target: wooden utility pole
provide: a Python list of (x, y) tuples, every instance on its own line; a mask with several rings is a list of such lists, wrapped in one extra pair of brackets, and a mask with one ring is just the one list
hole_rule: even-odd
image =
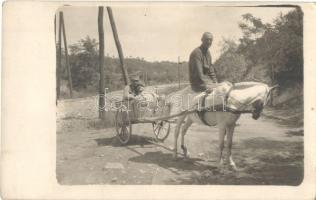
[(146, 68), (144, 72), (143, 71), (143, 76), (144, 84), (147, 85), (148, 85), (148, 80), (147, 82), (148, 78), (148, 71), (147, 73)]
[(143, 83), (146, 84), (146, 79), (145, 81), (146, 77), (146, 72), (144, 71), (143, 70), (142, 75)]
[(55, 43), (56, 55), (56, 100), (55, 98), (56, 102), (55, 102), (57, 106), (58, 99), (57, 96), (57, 68), (58, 70), (57, 66), (58, 60), (57, 45), (56, 47), (57, 42), (56, 35), (57, 35), (56, 32), (56, 15), (55, 13), (54, 22), (54, 39)]
[(72, 81), (70, 65), (69, 60), (68, 51), (66, 35), (64, 20), (63, 16), (63, 12), (60, 12), (61, 24), (62, 24), (63, 38), (65, 51), (65, 55), (67, 71), (68, 77), (68, 81), (70, 93), (70, 96), (72, 99), (73, 95), (72, 89), (73, 89), (72, 85)]
[(113, 35), (118, 52), (119, 57), (120, 61), (121, 67), (122, 72), (125, 85), (129, 85), (129, 80), (127, 71), (124, 65), (124, 58), (121, 45), (119, 41), (118, 35), (114, 19), (111, 7), (107, 7), (108, 14), (112, 30), (113, 34)]
[(57, 51), (57, 67), (56, 71), (57, 81), (56, 87), (57, 99), (61, 98), (60, 97), (60, 88), (61, 76), (60, 78), (61, 74), (61, 65), (62, 67), (61, 58), (61, 52), (62, 54), (61, 47), (61, 28), (62, 30), (61, 21), (61, 17), (59, 14), (59, 25), (58, 34)]
[(180, 90), (180, 67), (181, 63), (180, 60), (180, 56), (178, 56), (178, 87)]
[(104, 119), (105, 117), (105, 83), (104, 64), (104, 37), (103, 18), (104, 8), (103, 6), (99, 6), (98, 15), (98, 23), (99, 43), (99, 69), (100, 73), (99, 92), (99, 118)]
[[(274, 75), (275, 77), (274, 72), (274, 64), (272, 64), (271, 67), (271, 78), (272, 86), (275, 82), (275, 80), (273, 79), (275, 79)], [(270, 100), (270, 105), (273, 106), (274, 106), (274, 94), (272, 89), (270, 96), (271, 102)]]

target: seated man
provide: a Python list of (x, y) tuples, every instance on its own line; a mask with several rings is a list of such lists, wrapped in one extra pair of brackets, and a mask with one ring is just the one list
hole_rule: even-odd
[(139, 73), (135, 73), (135, 74), (131, 76), (131, 84), (125, 87), (124, 90), (123, 95), (123, 99), (125, 99), (143, 101), (153, 102), (158, 100), (162, 100), (165, 98), (164, 95), (160, 96), (158, 95), (153, 91), (147, 89), (146, 91), (145, 86), (145, 84), (140, 80)]
[(140, 80), (139, 75), (132, 75), (131, 80), (131, 84), (126, 86), (124, 89), (123, 94), (123, 99), (131, 101), (131, 105), (134, 107), (133, 110), (138, 112), (135, 113), (137, 117), (148, 115), (149, 116), (153, 114), (152, 112), (156, 112), (158, 107), (158, 102), (164, 99), (164, 97), (162, 96), (157, 95), (154, 91), (146, 90), (145, 89), (145, 84)]
[(140, 81), (139, 76), (135, 75), (131, 77), (131, 84), (126, 86), (124, 89), (123, 98), (126, 99), (132, 100), (133, 99), (138, 99), (142, 96), (141, 95), (145, 88), (145, 85)]
[(201, 92), (205, 91), (209, 94), (213, 89), (215, 87), (217, 87), (217, 80), (215, 70), (212, 64), (211, 54), (210, 53), (209, 48), (211, 47), (213, 39), (213, 35), (209, 32), (205, 32), (202, 36), (201, 40), (202, 44), (198, 47), (194, 49), (190, 55), (189, 64), (189, 79), (191, 87), (194, 92)]

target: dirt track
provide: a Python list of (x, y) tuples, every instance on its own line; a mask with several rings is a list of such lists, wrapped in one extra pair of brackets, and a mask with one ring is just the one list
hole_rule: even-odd
[(60, 184), (76, 185), (81, 184), (228, 184), (297, 185), (301, 183), (303, 176), (303, 131), (301, 127), (293, 127), (262, 117), (256, 121), (248, 115), (243, 115), (238, 122), (239, 126), (236, 127), (234, 136), (233, 153), (234, 159), (239, 170), (234, 171), (226, 167), (220, 170), (216, 167), (218, 140), (217, 128), (197, 125), (193, 125), (189, 130), (186, 137), (186, 143), (192, 159), (185, 161), (181, 158), (174, 162), (172, 158), (173, 127), (169, 138), (163, 143), (155, 143), (151, 124), (133, 125), (133, 137), (129, 145), (121, 146), (115, 137), (115, 128), (103, 128), (97, 124), (96, 112), (80, 111), (83, 106), (76, 102), (59, 103), (57, 118), (57, 178)]

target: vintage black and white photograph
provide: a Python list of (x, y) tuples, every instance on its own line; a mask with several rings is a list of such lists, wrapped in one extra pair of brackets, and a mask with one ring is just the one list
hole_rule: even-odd
[(299, 6), (291, 5), (221, 6), (208, 6), (189, 4), (150, 4), (146, 5), (62, 6), (56, 11), (55, 20), (51, 21), (55, 28), (56, 64), (56, 176), (59, 185), (262, 185), (299, 186), (304, 178), (304, 90), (303, 27), (304, 13)]

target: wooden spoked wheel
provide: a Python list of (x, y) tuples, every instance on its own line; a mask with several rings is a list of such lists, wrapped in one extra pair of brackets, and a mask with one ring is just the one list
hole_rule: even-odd
[(121, 109), (119, 109), (116, 113), (115, 122), (117, 137), (121, 144), (125, 145), (126, 144), (130, 141), (132, 133), (132, 126), (129, 115), (128, 111)]
[(153, 125), (153, 131), (157, 140), (161, 142), (163, 142), (168, 136), (170, 132), (170, 123), (166, 121), (157, 121), (159, 122), (155, 122), (151, 125)]

